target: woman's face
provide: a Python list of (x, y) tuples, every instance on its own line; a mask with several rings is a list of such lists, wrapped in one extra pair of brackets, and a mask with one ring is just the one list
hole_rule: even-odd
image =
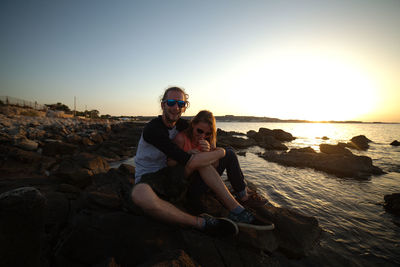
[(196, 144), (200, 140), (206, 139), (210, 137), (212, 133), (212, 132), (211, 128), (209, 124), (204, 122), (200, 122), (196, 124), (193, 124), (193, 130), (192, 137), (193, 135), (193, 140)]

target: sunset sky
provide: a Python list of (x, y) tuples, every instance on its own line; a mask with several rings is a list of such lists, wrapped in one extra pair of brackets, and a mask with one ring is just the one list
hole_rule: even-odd
[(244, 115), (273, 117), (283, 119), (330, 120), (350, 120), (400, 122), (400, 0), (292, 1), (183, 1), (89, 1), (31, 1), (7, 0), (0, 2), (0, 96), (9, 96), (46, 104), (61, 102), (73, 108), (75, 95), (78, 110), (97, 109), (101, 114), (120, 115), (156, 115), (160, 113), (159, 97), (168, 86), (174, 85), (184, 87), (189, 94), (190, 107), (185, 115), (193, 115), (202, 109), (209, 109), (216, 115)]

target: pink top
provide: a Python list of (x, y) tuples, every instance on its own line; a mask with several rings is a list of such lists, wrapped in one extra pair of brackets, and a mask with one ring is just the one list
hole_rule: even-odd
[(181, 148), (186, 152), (195, 149), (201, 151), (201, 147), (199, 145), (197, 146), (191, 142), (191, 141), (187, 135), (183, 132), (178, 133), (176, 137), (177, 139), (178, 135), (182, 137), (183, 137), (184, 141), (184, 146)]

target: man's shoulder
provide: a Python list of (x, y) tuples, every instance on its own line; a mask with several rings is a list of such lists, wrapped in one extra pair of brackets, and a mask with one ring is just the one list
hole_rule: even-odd
[(150, 121), (146, 124), (145, 128), (165, 128), (165, 126), (163, 122), (162, 123), (162, 119), (161, 116), (159, 116), (155, 118)]

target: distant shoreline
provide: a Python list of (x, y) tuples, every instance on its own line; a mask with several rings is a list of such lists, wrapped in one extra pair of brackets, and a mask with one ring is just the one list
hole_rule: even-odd
[[(320, 123), (338, 123), (361, 124), (400, 124), (400, 122), (374, 122), (352, 121), (320, 121), (298, 120), (295, 119), (285, 120), (274, 118), (265, 117), (247, 116), (242, 116), (226, 115), (224, 116), (215, 116), (217, 122), (238, 122), (253, 123), (253, 122), (257, 123), (261, 122), (266, 123)], [(157, 116), (123, 116), (119, 118), (129, 119), (130, 118), (139, 121), (149, 121)], [(182, 118), (186, 119), (190, 119), (194, 116), (182, 116)]]

